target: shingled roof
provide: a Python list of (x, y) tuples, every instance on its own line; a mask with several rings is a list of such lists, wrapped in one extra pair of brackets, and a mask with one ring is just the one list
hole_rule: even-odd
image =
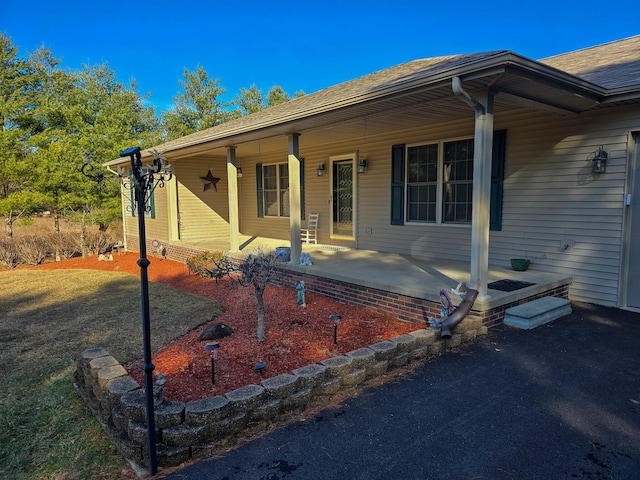
[[(592, 99), (596, 105), (608, 95), (623, 94), (635, 101), (640, 93), (640, 35), (629, 38), (536, 61), (506, 50), (436, 57), (415, 60), (386, 69), (303, 96), (292, 99), (284, 103), (166, 143), (154, 148), (167, 152), (215, 141), (222, 142), (233, 137), (267, 129), (274, 132), (290, 122), (307, 121), (319, 115), (351, 108), (369, 102), (433, 85), (442, 85), (450, 81), (453, 76), (471, 75), (479, 78), (479, 73), (499, 66), (526, 77), (532, 74), (554, 80), (566, 87), (574, 88), (577, 95), (571, 98), (583, 97)], [(591, 108), (591, 104), (585, 104), (576, 110)], [(120, 160), (113, 160), (109, 165), (117, 164)]]
[(244, 131), (248, 128), (263, 128), (304, 116), (310, 116), (333, 108), (337, 108), (371, 99), (419, 82), (423, 82), (449, 71), (508, 52), (504, 51), (494, 51), (483, 53), (433, 57), (411, 61), (324, 89), (314, 93), (294, 98), (286, 102), (266, 109), (163, 144), (158, 148), (162, 150), (173, 150), (185, 144), (197, 143), (198, 139), (203, 140), (228, 135), (232, 135), (239, 131)]
[(540, 60), (541, 63), (554, 67), (611, 90), (618, 89), (640, 89), (640, 35), (572, 52), (554, 56)]

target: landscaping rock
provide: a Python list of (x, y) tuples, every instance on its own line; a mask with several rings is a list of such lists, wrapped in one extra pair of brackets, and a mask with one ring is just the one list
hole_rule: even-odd
[(347, 353), (347, 356), (352, 359), (352, 364), (355, 369), (364, 369), (372, 365), (375, 361), (375, 353), (372, 349), (364, 347), (366, 348), (360, 348)]
[(230, 401), (231, 407), (234, 412), (241, 412), (255, 409), (260, 403), (265, 392), (265, 388), (261, 386), (251, 384), (232, 391), (225, 394), (226, 398)]
[(299, 383), (302, 388), (316, 388), (323, 383), (327, 375), (327, 366), (315, 364), (311, 364), (294, 370), (292, 373), (300, 378)]
[(283, 411), (298, 410), (307, 406), (311, 400), (313, 396), (313, 392), (311, 388), (306, 388), (296, 392), (290, 396), (282, 400), (282, 407)]
[(154, 410), (156, 427), (162, 429), (176, 427), (184, 422), (185, 413), (185, 404), (181, 402), (166, 400)]
[(172, 447), (161, 445), (157, 445), (157, 460), (159, 464), (165, 467), (172, 467), (177, 466), (189, 460), (190, 456), (190, 447)]
[(190, 425), (207, 424), (213, 423), (221, 420), (231, 413), (230, 401), (226, 397), (220, 396), (215, 396), (199, 400), (190, 402), (186, 404), (185, 411), (185, 423)]
[(378, 361), (391, 359), (397, 350), (398, 348), (398, 344), (394, 342), (388, 341), (383, 341), (369, 346), (369, 348), (373, 350), (375, 355), (375, 359)]
[(436, 331), (433, 329), (423, 329), (412, 332), (408, 334), (416, 338), (416, 343), (416, 348), (420, 348), (420, 347), (432, 345), (436, 340)]
[(146, 423), (146, 403), (144, 390), (136, 390), (122, 395), (121, 400), (121, 407), (124, 415), (127, 420), (133, 420), (140, 423)]
[(390, 341), (398, 345), (398, 352), (408, 352), (413, 349), (416, 343), (416, 337), (409, 334), (403, 334), (405, 335), (400, 335), (393, 338)]
[(104, 389), (108, 383), (112, 380), (120, 377), (127, 376), (127, 371), (119, 364), (116, 365), (100, 369), (97, 375), (97, 382), (100, 389)]
[(250, 417), (250, 420), (257, 421), (272, 420), (280, 413), (282, 405), (282, 400), (273, 400), (259, 406), (249, 413)]
[(126, 393), (140, 389), (139, 385), (131, 376), (125, 376), (119, 377), (108, 382), (105, 389), (105, 394), (102, 403), (104, 408), (111, 409), (120, 404), (121, 397)]
[(321, 361), (321, 364), (327, 367), (328, 376), (333, 377), (342, 377), (348, 374), (353, 370), (353, 366), (352, 359), (346, 356), (337, 356)]
[(376, 362), (370, 366), (366, 368), (366, 374), (367, 378), (373, 378), (379, 376), (383, 374), (387, 371), (389, 360), (382, 360)]
[(206, 425), (190, 426), (183, 425), (178, 427), (162, 429), (162, 442), (168, 446), (173, 447), (188, 447), (193, 444), (198, 444), (207, 440), (210, 428)]
[(299, 377), (292, 374), (283, 374), (267, 379), (261, 382), (262, 387), (264, 387), (266, 398), (271, 399), (283, 399), (293, 394), (297, 390)]
[(120, 365), (119, 362), (112, 356), (108, 355), (97, 358), (92, 359), (89, 363), (89, 372), (92, 377), (97, 377), (99, 370), (109, 367)]
[(353, 371), (341, 377), (341, 381), (342, 385), (348, 387), (357, 385), (363, 382), (366, 378), (366, 368), (362, 368)]

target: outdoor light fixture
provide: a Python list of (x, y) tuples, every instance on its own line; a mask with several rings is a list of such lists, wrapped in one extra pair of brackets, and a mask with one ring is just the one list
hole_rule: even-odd
[(243, 174), (242, 170), (239, 166), (237, 169), (237, 178), (242, 178)]
[(325, 167), (324, 163), (320, 163), (317, 168), (316, 173), (317, 171), (317, 176), (320, 177), (324, 175), (325, 171)]
[[(128, 175), (118, 174), (125, 191), (133, 190), (138, 220), (139, 244), (140, 257), (137, 263), (140, 269), (144, 361), (143, 365), (146, 400), (146, 410), (149, 468), (150, 476), (157, 474), (156, 434), (153, 391), (154, 387), (153, 373), (154, 367), (151, 357), (148, 271), (149, 262), (146, 255), (145, 213), (151, 211), (150, 198), (156, 187), (163, 187), (165, 182), (171, 180), (172, 176), (170, 166), (164, 164), (162, 154), (156, 151), (149, 152), (153, 155), (152, 165), (144, 165), (141, 161), (141, 147), (134, 147), (120, 152), (120, 157), (130, 157), (130, 170)], [(84, 175), (99, 182), (104, 179), (104, 172), (95, 170), (90, 160), (90, 156), (85, 156), (85, 164), (81, 170)]]
[(605, 173), (606, 169), (606, 165), (608, 158), (607, 152), (603, 150), (603, 146), (600, 146), (598, 150), (594, 153), (590, 154), (588, 158), (591, 157), (592, 165), (592, 173), (598, 174)]
[(217, 356), (218, 348), (219, 350), (220, 346), (218, 343), (208, 343), (203, 347), (207, 350), (211, 350), (212, 351), (211, 356), (211, 383), (215, 385), (215, 360)]
[(342, 317), (338, 314), (330, 314), (329, 319), (333, 321), (333, 335), (334, 345), (338, 344), (337, 343), (338, 337), (338, 326), (340, 321)]
[(366, 159), (362, 157), (359, 157), (358, 160), (358, 173), (360, 174), (364, 173), (367, 168), (367, 166), (368, 164)]

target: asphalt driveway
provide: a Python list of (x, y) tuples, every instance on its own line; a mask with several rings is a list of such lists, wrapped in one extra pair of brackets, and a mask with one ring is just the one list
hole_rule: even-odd
[(434, 479), (640, 479), (640, 314), (585, 304), (573, 304), (573, 314), (528, 332), (504, 327), (493, 329), (479, 342), (431, 360), (406, 377), (368, 390), (336, 407), (284, 427), (248, 443), (217, 459), (206, 459), (171, 474), (164, 478), (225, 480)]

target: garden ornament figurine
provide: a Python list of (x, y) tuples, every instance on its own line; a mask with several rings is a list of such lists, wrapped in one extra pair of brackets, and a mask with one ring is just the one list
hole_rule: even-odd
[(301, 307), (306, 307), (305, 297), (306, 289), (304, 285), (304, 281), (298, 281), (296, 285), (296, 288), (298, 292), (297, 295), (297, 299), (298, 305), (303, 306)]
[(311, 266), (312, 264), (310, 254), (305, 252), (302, 252), (300, 258), (300, 265), (305, 266)]

